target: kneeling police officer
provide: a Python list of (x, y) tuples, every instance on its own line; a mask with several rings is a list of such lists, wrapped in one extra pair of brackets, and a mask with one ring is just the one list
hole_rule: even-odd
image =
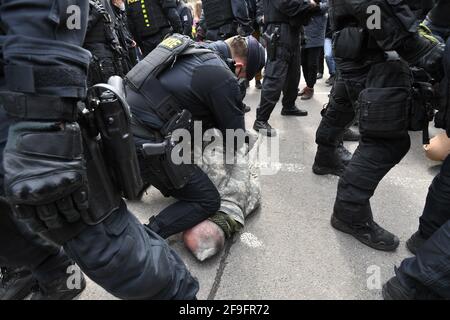
[(246, 37), (236, 36), (225, 41), (219, 41), (208, 44), (196, 44), (188, 37), (175, 34), (166, 39), (149, 55), (130, 71), (125, 79), (127, 99), (133, 115), (133, 132), (137, 146), (142, 177), (146, 185), (153, 185), (165, 195), (174, 197), (179, 200), (150, 219), (148, 227), (165, 238), (177, 233), (188, 230), (216, 213), (220, 206), (220, 196), (215, 186), (205, 173), (195, 164), (185, 164), (175, 165), (171, 158), (171, 134), (177, 129), (192, 129), (191, 125), (193, 121), (199, 121), (203, 132), (194, 132), (202, 135), (207, 130), (213, 128), (219, 129), (225, 138), (227, 130), (245, 130), (244, 112), (238, 78), (252, 79), (263, 67), (265, 62), (265, 51), (253, 36)]

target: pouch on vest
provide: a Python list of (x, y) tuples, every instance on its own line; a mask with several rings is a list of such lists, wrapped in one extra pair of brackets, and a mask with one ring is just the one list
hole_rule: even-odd
[(358, 101), (360, 109), (360, 127), (361, 133), (369, 136), (390, 138), (397, 133), (408, 130), (408, 111), (410, 103), (410, 89), (403, 87), (389, 87), (387, 88), (368, 88), (363, 90), (360, 94)]
[(366, 38), (366, 34), (364, 30), (360, 28), (354, 27), (348, 27), (333, 33), (333, 41), (332, 45), (333, 49), (333, 53), (336, 58), (347, 59), (356, 59), (360, 58)]

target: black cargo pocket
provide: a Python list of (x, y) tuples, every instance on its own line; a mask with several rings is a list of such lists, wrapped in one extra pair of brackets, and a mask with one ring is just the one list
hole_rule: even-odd
[(362, 134), (378, 137), (392, 137), (392, 134), (406, 131), (408, 127), (408, 107), (410, 103), (410, 92), (408, 88), (398, 87), (384, 88), (379, 89), (369, 88), (362, 91), (359, 96), (360, 118), (360, 129)]

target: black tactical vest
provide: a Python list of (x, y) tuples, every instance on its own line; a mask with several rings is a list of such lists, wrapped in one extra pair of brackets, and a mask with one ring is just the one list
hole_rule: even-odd
[(141, 39), (158, 33), (160, 29), (171, 26), (167, 19), (160, 4), (159, 0), (128, 0), (128, 6), (127, 10), (129, 18), (135, 27), (137, 32), (141, 38)]
[(234, 17), (231, 4), (231, 0), (202, 0), (202, 5), (206, 23), (208, 29), (216, 29), (228, 23), (232, 22)]

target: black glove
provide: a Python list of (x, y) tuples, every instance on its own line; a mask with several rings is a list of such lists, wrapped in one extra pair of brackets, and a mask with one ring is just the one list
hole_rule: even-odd
[(59, 228), (79, 220), (82, 212), (88, 209), (87, 176), (83, 156), (82, 138), (78, 123), (35, 122), (29, 121), (21, 121), (10, 126), (7, 144), (4, 152), (5, 188), (5, 196), (11, 204), (14, 212), (18, 218), (23, 220), (32, 230), (38, 233)]

